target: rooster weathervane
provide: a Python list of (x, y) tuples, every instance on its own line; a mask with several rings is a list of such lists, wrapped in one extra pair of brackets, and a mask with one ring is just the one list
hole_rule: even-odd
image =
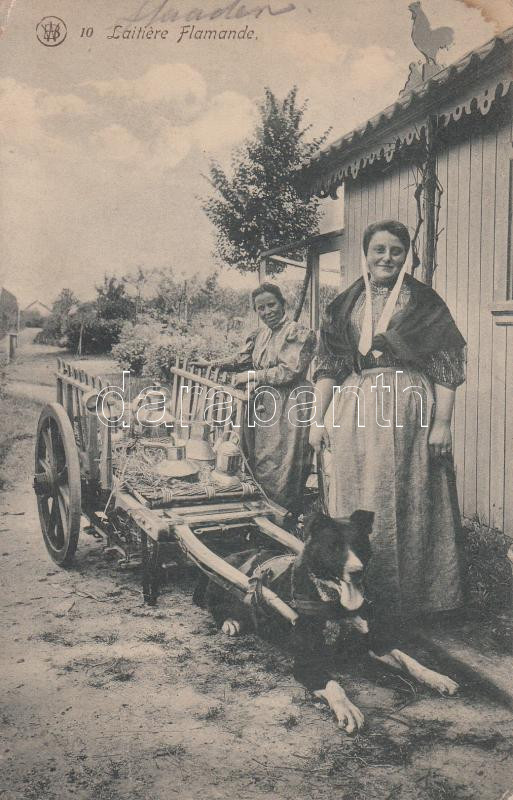
[(413, 20), (411, 36), (414, 45), (425, 58), (425, 62), (413, 62), (409, 64), (410, 73), (406, 84), (400, 94), (404, 95), (431, 77), (443, 67), (436, 61), (439, 50), (446, 50), (452, 45), (454, 38), (454, 30), (450, 27), (432, 28), (428, 19), (422, 8), (420, 0), (416, 0), (408, 5)]

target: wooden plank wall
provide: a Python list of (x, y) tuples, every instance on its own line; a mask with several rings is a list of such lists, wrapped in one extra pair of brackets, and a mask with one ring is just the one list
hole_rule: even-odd
[[(463, 515), (471, 519), (477, 514), (483, 522), (513, 535), (513, 469), (511, 456), (513, 440), (513, 327), (496, 325), (490, 310), (491, 303), (507, 300), (508, 222), (511, 204), (509, 180), (512, 138), (511, 122), (474, 131), (471, 137), (447, 144), (438, 157), (437, 170), (442, 189), (436, 271), (433, 285), (447, 303), (468, 345), (467, 382), (457, 390), (453, 427), (455, 460), (459, 496)], [(387, 217), (395, 217), (406, 223), (412, 232), (416, 224), (415, 181), (414, 168), (403, 163), (378, 176), (359, 178), (345, 185), (345, 237), (343, 259), (346, 266), (343, 284), (348, 285), (360, 275), (362, 233), (368, 223)]]

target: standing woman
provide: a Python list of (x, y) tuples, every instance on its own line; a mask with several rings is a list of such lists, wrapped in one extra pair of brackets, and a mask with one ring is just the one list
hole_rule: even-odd
[(407, 227), (392, 219), (369, 225), (363, 236), (363, 275), (329, 305), (322, 328), (316, 375), (317, 423), (312, 423), (310, 443), (319, 452), (323, 435), (327, 435), (331, 451), (330, 512), (333, 516), (348, 516), (358, 507), (375, 512), (371, 559), (367, 576), (369, 594), (376, 604), (376, 612), (401, 617), (456, 608), (462, 601), (456, 537), (460, 522), (452, 462), (451, 421), (456, 387), (464, 381), (465, 343), (444, 302), (435, 291), (406, 273), (406, 258), (411, 244)]
[(302, 512), (304, 488), (310, 465), (309, 426), (312, 406), (313, 386), (305, 377), (316, 347), (315, 333), (294, 321), (285, 313), (285, 300), (279, 287), (273, 283), (265, 282), (252, 292), (253, 307), (265, 326), (249, 336), (243, 350), (230, 362), (217, 362), (213, 365), (237, 372), (234, 381), (236, 386), (256, 383), (256, 399), (249, 404), (249, 423), (245, 431), (248, 440), (249, 462), (256, 479), (270, 498), (296, 516)]

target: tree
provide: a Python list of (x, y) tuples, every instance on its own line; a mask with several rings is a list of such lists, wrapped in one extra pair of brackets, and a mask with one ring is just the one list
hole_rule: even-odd
[(138, 266), (135, 272), (122, 277), (122, 280), (126, 287), (132, 288), (135, 293), (134, 302), (135, 306), (134, 315), (136, 321), (138, 314), (143, 312), (145, 303), (144, 292), (154, 274)]
[(214, 271), (205, 277), (199, 274), (185, 275), (175, 275), (171, 267), (158, 272), (158, 280), (156, 286), (155, 296), (148, 304), (148, 309), (155, 309), (159, 317), (165, 320), (169, 319), (186, 324), (198, 313), (216, 310), (223, 307), (224, 290), (218, 286), (218, 273)]
[(69, 310), (80, 303), (79, 299), (70, 288), (63, 288), (53, 303), (51, 313), (45, 320), (42, 331), (38, 333), (35, 339), (36, 343), (54, 344), (59, 342), (65, 334)]
[(96, 286), (97, 296), (95, 303), (97, 318), (107, 320), (122, 319), (131, 320), (135, 317), (136, 302), (126, 293), (126, 286), (123, 280), (119, 280), (114, 276), (108, 277), (106, 274), (102, 285)]
[(78, 298), (71, 289), (63, 288), (55, 300), (52, 305), (52, 313), (60, 316), (61, 317), (67, 315), (70, 308), (80, 302)]
[[(203, 210), (217, 229), (216, 254), (222, 262), (243, 272), (257, 272), (260, 252), (290, 241), (303, 239), (318, 232), (319, 215), (319, 202), (316, 197), (306, 201), (301, 198), (291, 180), (291, 172), (316, 152), (326, 140), (329, 131), (320, 137), (307, 141), (306, 137), (312, 126), (302, 126), (307, 103), (297, 106), (297, 87), (293, 87), (281, 102), (267, 87), (259, 109), (260, 119), (253, 135), (233, 155), (230, 175), (215, 161), (211, 162), (207, 179), (214, 190), (214, 194), (203, 200)], [(276, 273), (281, 272), (285, 266), (275, 262), (269, 267)]]

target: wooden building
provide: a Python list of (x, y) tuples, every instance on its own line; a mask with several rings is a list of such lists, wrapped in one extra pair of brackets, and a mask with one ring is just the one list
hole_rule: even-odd
[(342, 290), (360, 275), (362, 231), (370, 222), (385, 218), (397, 218), (407, 224), (413, 234), (418, 227), (416, 243), (420, 264), (414, 275), (431, 284), (446, 301), (468, 343), (468, 374), (466, 384), (457, 390), (454, 420), (454, 447), (459, 495), (464, 517), (479, 517), (483, 522), (513, 535), (513, 293), (512, 194), (513, 180), (512, 119), (513, 73), (512, 69), (513, 29), (508, 30), (402, 96), (396, 103), (323, 150), (295, 176), (305, 196), (336, 197), (337, 189), (344, 183), (344, 234), (341, 238)]
[(22, 320), (24, 324), (29, 326), (42, 327), (45, 320), (51, 315), (51, 309), (39, 300), (35, 300), (23, 309), (21, 313)]

